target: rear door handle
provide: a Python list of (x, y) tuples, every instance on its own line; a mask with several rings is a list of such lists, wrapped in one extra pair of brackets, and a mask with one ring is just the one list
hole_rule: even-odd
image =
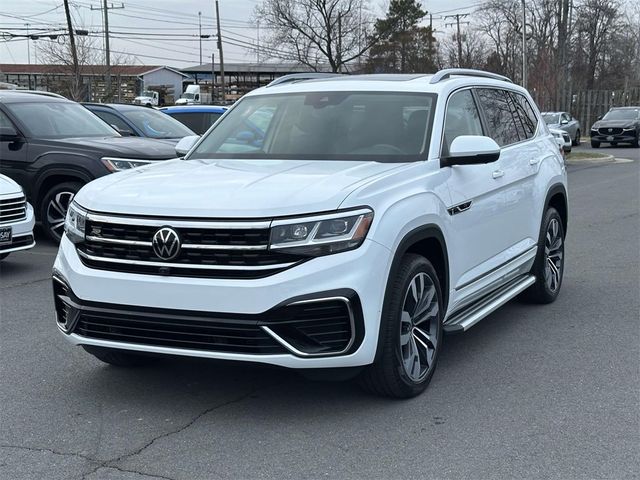
[(492, 174), (493, 179), (497, 179), (505, 175), (503, 170), (494, 170)]
[(535, 165), (539, 163), (540, 159), (538, 158), (532, 158), (529, 160), (529, 164), (531, 165)]

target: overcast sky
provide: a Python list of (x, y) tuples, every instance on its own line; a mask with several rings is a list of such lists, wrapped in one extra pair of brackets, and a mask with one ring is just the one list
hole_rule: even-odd
[[(214, 51), (215, 0), (108, 0), (110, 6), (119, 7), (124, 3), (124, 8), (109, 9), (109, 27), (113, 56), (125, 54), (136, 64), (165, 65), (181, 67), (199, 64), (198, 11), (202, 12), (202, 34), (212, 34), (211, 38), (202, 40), (203, 63), (209, 62)], [(17, 34), (36, 33), (55, 33), (55, 29), (67, 29), (62, 0), (1, 0), (0, 25), (0, 50), (0, 63), (29, 63), (39, 63), (37, 43), (48, 40), (7, 39), (6, 32)], [(222, 33), (225, 62), (256, 62), (257, 52), (243, 48), (243, 44), (256, 44), (258, 33), (254, 20), (254, 9), (262, 0), (219, 0)], [(88, 29), (94, 37), (95, 49), (104, 49), (103, 39), (100, 35), (103, 28), (100, 6), (103, 0), (70, 0), (74, 27)], [(444, 15), (456, 13), (469, 13), (483, 0), (422, 0), (423, 7), (434, 14), (434, 24), (437, 36), (448, 34), (451, 29), (445, 27)], [(371, 0), (369, 8), (374, 15), (383, 16), (389, 1)], [(262, 39), (266, 33), (263, 27), (259, 32)], [(29, 54), (27, 48), (28, 42), (30, 46)]]

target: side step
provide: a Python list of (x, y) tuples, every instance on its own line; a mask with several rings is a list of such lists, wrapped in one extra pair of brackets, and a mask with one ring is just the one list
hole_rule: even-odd
[(443, 327), (446, 332), (461, 332), (467, 330), (481, 320), (535, 283), (536, 279), (534, 275), (529, 274), (518, 278), (512, 281), (476, 302), (460, 311), (453, 314), (446, 322)]

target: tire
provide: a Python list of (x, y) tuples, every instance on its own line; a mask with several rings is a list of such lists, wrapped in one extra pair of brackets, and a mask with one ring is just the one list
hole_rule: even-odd
[(420, 255), (408, 254), (403, 257), (398, 269), (389, 280), (382, 313), (376, 362), (366, 367), (358, 378), (363, 388), (374, 394), (395, 398), (410, 398), (422, 393), (429, 384), (435, 370), (443, 338), (442, 322), (443, 316), (443, 305), (441, 287), (435, 270), (429, 261)]
[(64, 220), (67, 210), (75, 195), (83, 185), (78, 182), (65, 182), (56, 185), (47, 192), (43, 198), (40, 207), (40, 217), (45, 234), (54, 242), (59, 243), (64, 231)]
[(575, 146), (579, 146), (581, 143), (581, 139), (580, 135), (581, 133), (579, 129), (576, 131), (575, 137), (572, 143), (574, 147)]
[(9, 256), (10, 252), (8, 253), (4, 253), (0, 254), (0, 261), (3, 260)]
[(153, 359), (153, 357), (125, 350), (83, 345), (83, 349), (101, 361), (110, 365), (123, 368), (143, 366), (149, 364)]
[(594, 148), (599, 148), (600, 146), (600, 142), (592, 140), (591, 141), (591, 147)]
[(536, 282), (519, 297), (525, 301), (531, 303), (547, 304), (555, 301), (560, 292), (564, 270), (564, 228), (561, 217), (555, 208), (549, 207), (545, 213), (541, 227), (538, 244), (538, 251), (531, 272), (536, 278)]

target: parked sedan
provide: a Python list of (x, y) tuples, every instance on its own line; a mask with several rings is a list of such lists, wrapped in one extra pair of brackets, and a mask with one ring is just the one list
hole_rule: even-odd
[[(35, 221), (33, 208), (27, 202), (21, 187), (15, 182), (8, 177), (0, 174), (0, 260), (4, 259), (12, 252), (32, 248), (35, 244), (33, 233), (33, 229)], [(5, 127), (0, 127), (0, 136)]]
[(568, 133), (574, 146), (580, 145), (581, 127), (579, 121), (573, 117), (567, 112), (543, 112), (542, 115), (543, 119), (548, 126), (550, 128), (562, 130)]
[(162, 140), (175, 145), (181, 138), (194, 135), (194, 132), (179, 121), (169, 117), (150, 107), (126, 104), (113, 104), (83, 103), (85, 107), (123, 135), (144, 137)]
[(183, 106), (178, 106), (164, 107), (159, 110), (174, 118), (182, 123), (199, 135), (203, 134), (227, 111), (227, 107), (208, 105), (187, 105)]
[(612, 146), (616, 146), (620, 143), (629, 143), (634, 147), (638, 148), (640, 145), (640, 106), (631, 106), (629, 107), (614, 107), (591, 127), (591, 146), (596, 149), (603, 143), (608, 143)]

